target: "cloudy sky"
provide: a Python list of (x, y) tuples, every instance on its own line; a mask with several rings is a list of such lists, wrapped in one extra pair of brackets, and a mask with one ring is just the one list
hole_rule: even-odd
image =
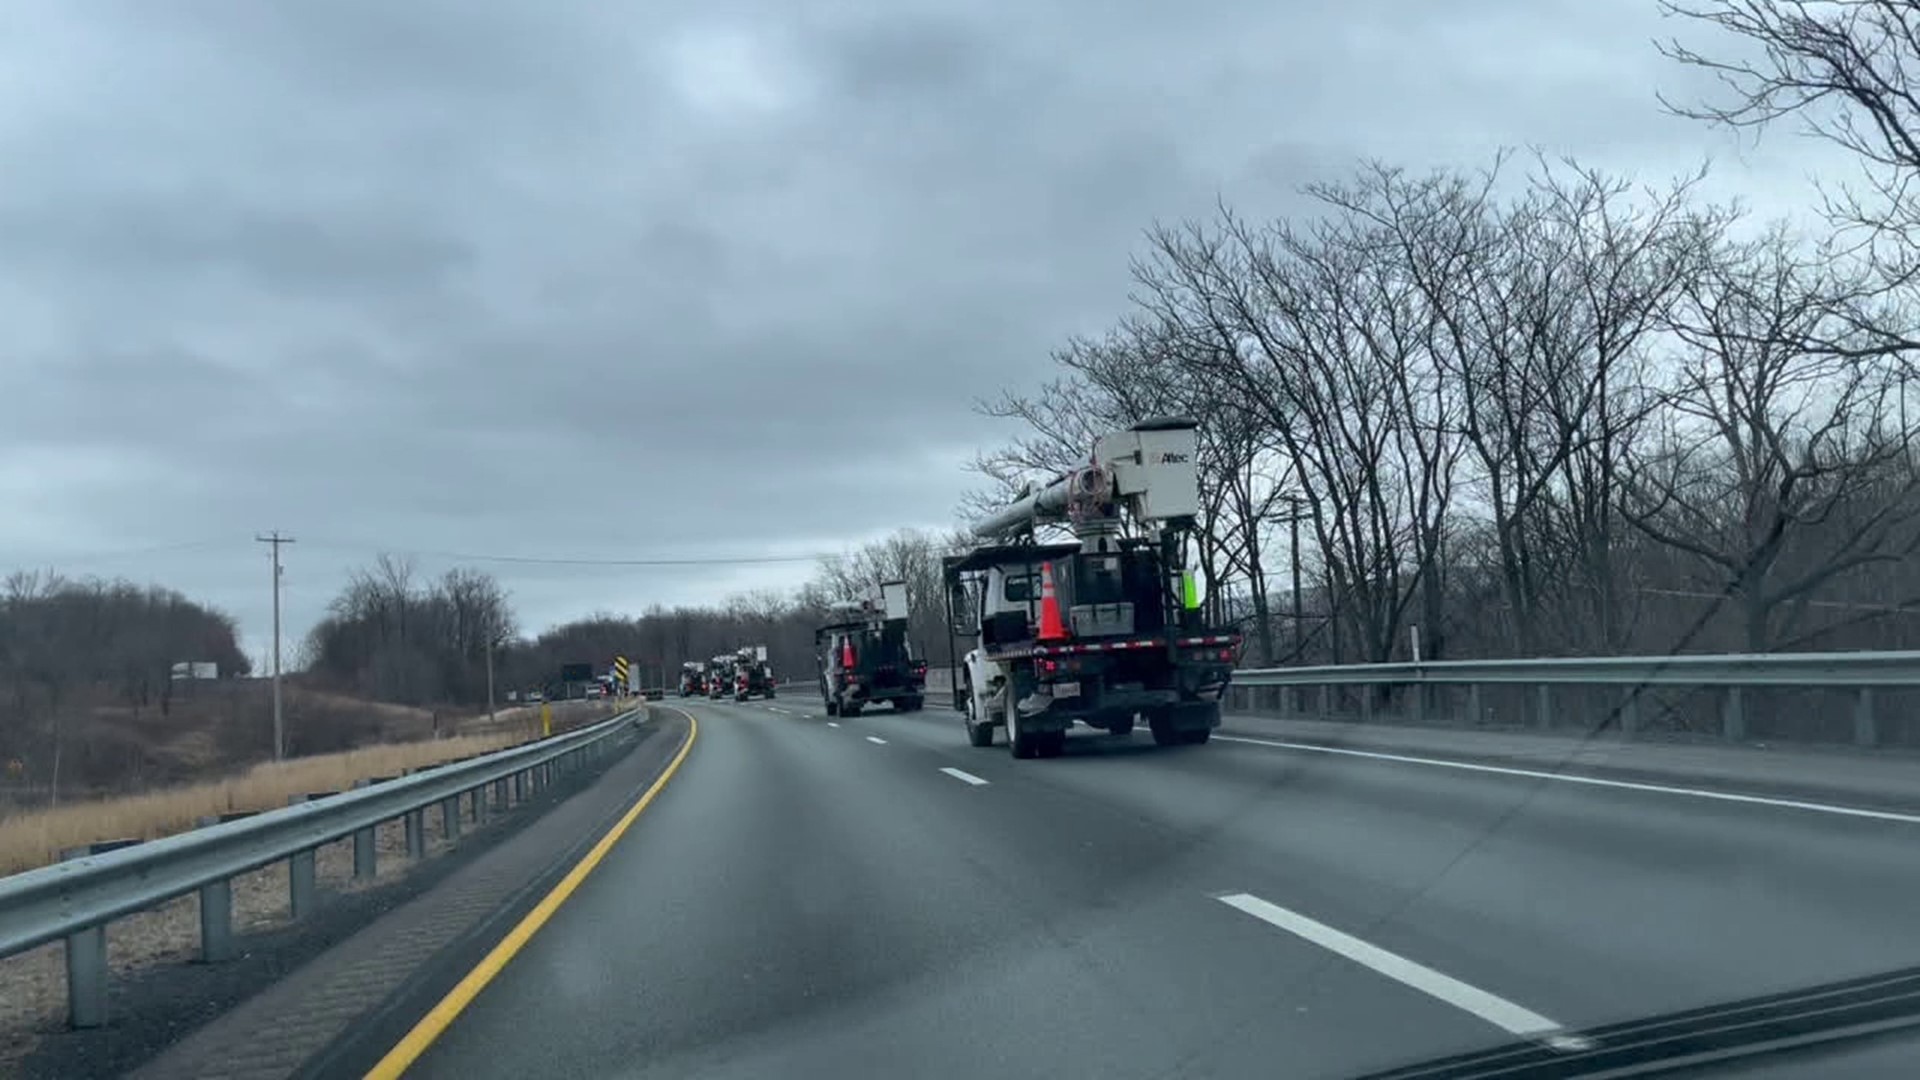
[(805, 562), (673, 567), (593, 566), (591, 560), (810, 556), (909, 525), (944, 528), (968, 479), (961, 462), (1006, 433), (971, 414), (972, 397), (1039, 381), (1050, 346), (1109, 324), (1126, 306), (1126, 261), (1149, 222), (1205, 213), (1218, 195), (1254, 215), (1287, 213), (1295, 187), (1373, 155), (1417, 166), (1484, 163), (1500, 146), (1532, 144), (1656, 181), (1713, 157), (1715, 190), (1775, 214), (1806, 205), (1820, 151), (1781, 132), (1754, 146), (1663, 115), (1653, 96), (1701, 89), (1651, 47), (1655, 35), (1699, 32), (1660, 19), (1653, 0), (1252, 0), (1001, 2), (673, 2), (405, 0), (11, 0), (0, 24), (0, 320), (0, 569), (35, 566), (169, 584), (238, 615), (256, 657), (268, 639), (268, 573), (256, 532), (286, 530), (288, 635), (303, 633), (352, 568), (384, 550), (411, 554), (431, 574), (473, 555), (579, 562), (474, 562), (502, 577), (530, 629), (596, 610), (713, 601), (741, 588), (795, 583)]

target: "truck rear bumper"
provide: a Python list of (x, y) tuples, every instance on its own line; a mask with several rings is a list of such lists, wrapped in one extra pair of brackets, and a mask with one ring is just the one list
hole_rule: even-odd
[[(1129, 717), (1134, 714), (1175, 705), (1182, 699), (1179, 691), (1172, 689), (1150, 689), (1100, 692), (1095, 696), (1054, 697), (1043, 687), (1042, 691), (1021, 700), (1018, 705), (1023, 723), (1030, 719), (1044, 727), (1067, 728), (1076, 720), (1104, 720), (1110, 717)], [(1095, 723), (1099, 727), (1107, 727), (1106, 723)]]

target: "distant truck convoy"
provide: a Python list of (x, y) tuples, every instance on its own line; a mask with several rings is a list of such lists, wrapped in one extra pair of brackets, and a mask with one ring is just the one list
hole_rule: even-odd
[(867, 706), (890, 703), (895, 711), (914, 711), (923, 707), (927, 664), (915, 656), (908, 634), (909, 618), (907, 590), (905, 581), (882, 582), (866, 598), (830, 604), (827, 623), (816, 629), (815, 642), (820, 691), (827, 716), (856, 716)]

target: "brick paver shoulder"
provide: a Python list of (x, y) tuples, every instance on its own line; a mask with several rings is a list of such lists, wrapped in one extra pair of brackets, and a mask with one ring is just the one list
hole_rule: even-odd
[(442, 949), (475, 930), (554, 863), (555, 853), (568, 850), (654, 779), (685, 737), (684, 724), (665, 717), (653, 722), (662, 729), (621, 758), (592, 783), (424, 893), (375, 920), (363, 930), (185, 1038), (129, 1075), (140, 1080), (282, 1080), (347, 1032), (356, 1019), (375, 1008)]

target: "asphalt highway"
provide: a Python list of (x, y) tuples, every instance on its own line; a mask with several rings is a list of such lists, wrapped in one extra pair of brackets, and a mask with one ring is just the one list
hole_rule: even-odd
[(1302, 752), (1230, 727), (1209, 746), (1159, 750), (1148, 737), (1075, 733), (1060, 760), (1013, 761), (1004, 748), (970, 749), (956, 716), (944, 711), (826, 720), (817, 700), (795, 695), (764, 703), (665, 702), (698, 718), (700, 737), (679, 773), (583, 885), (414, 1065), (414, 1076), (991, 1077), (1351, 1076), (1518, 1041), (1565, 1053), (1585, 1047), (1609, 1024), (1920, 963), (1920, 818), (1853, 816), (1759, 800), (1746, 802), (1379, 757)]

